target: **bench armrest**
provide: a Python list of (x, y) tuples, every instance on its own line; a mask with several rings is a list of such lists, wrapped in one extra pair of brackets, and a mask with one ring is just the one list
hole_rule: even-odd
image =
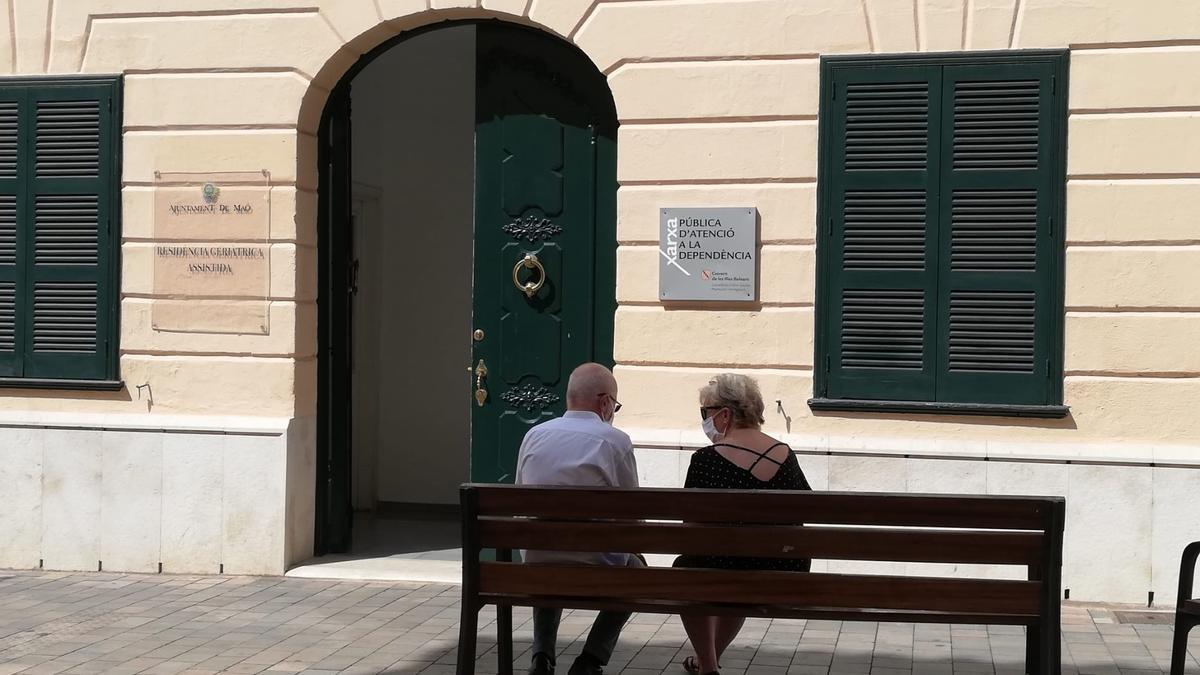
[(1197, 559), (1200, 555), (1200, 541), (1189, 544), (1182, 553), (1180, 572), (1178, 606), (1182, 606), (1184, 602), (1192, 599), (1193, 584)]

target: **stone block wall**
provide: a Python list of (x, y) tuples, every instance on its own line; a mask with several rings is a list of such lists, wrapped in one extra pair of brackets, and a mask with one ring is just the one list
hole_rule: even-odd
[[(1200, 5), (1190, 0), (810, 0), (313, 0), (197, 0), (177, 9), (151, 0), (5, 1), (0, 9), (0, 74), (125, 73), (121, 377), (129, 388), (113, 393), (2, 391), (4, 410), (22, 414), (125, 415), (162, 427), (161, 416), (226, 415), (309, 418), (316, 407), (316, 128), (328, 92), (361, 55), (408, 29), (454, 18), (497, 18), (541, 27), (578, 45), (608, 77), (622, 124), (619, 135), (617, 368), (625, 407), (620, 420), (643, 445), (686, 456), (683, 435), (696, 427), (695, 392), (714, 371), (735, 368), (759, 377), (769, 403), (768, 430), (833, 458), (849, 445), (872, 456), (899, 448), (916, 457), (952, 461), (978, 447), (1022, 461), (1034, 492), (1061, 472), (1119, 500), (1103, 520), (1085, 509), (1092, 487), (1072, 489), (1071, 546), (1082, 546), (1092, 528), (1122, 517), (1156, 552), (1137, 586), (1162, 589), (1169, 576), (1169, 549), (1185, 537), (1200, 539), (1200, 526), (1144, 502), (1144, 494), (1178, 495), (1200, 487), (1200, 351), (1200, 220), (1200, 80), (1191, 76), (1200, 62)], [(804, 403), (812, 394), (819, 57), (828, 54), (1068, 47), (1071, 51), (1066, 274), (1065, 402), (1073, 412), (1062, 420), (811, 413)], [(270, 170), (273, 182), (270, 335), (186, 335), (157, 333), (150, 326), (153, 173), (234, 170)], [(750, 311), (676, 311), (657, 302), (655, 265), (659, 206), (755, 204), (761, 213), (762, 306)], [(124, 469), (145, 439), (120, 443), (99, 432), (66, 443), (58, 432), (25, 426), (20, 433), (43, 448), (21, 461), (64, 442), (93, 476)], [(105, 504), (105, 482), (72, 477), (90, 505)], [(166, 444), (150, 453), (166, 481), (173, 469)], [(1076, 585), (1080, 597), (1104, 597), (1106, 581)], [(100, 553), (88, 538), (77, 553), (80, 569)], [(851, 471), (839, 487), (865, 490), (871, 481)], [(305, 487), (289, 465), (281, 467), (288, 491)], [(924, 490), (931, 486), (911, 459), (900, 459)], [(44, 488), (22, 478), (15, 489), (23, 496)], [(141, 570), (151, 558), (129, 555), (125, 567)], [(221, 444), (208, 444), (209, 459), (230, 456)], [(111, 504), (110, 516), (130, 513), (131, 504)], [(164, 502), (158, 519), (170, 520), (173, 506)], [(149, 384), (154, 398), (139, 396), (135, 387)], [(153, 494), (150, 479), (129, 486)], [(237, 486), (237, 476), (222, 474), (221, 485)]]

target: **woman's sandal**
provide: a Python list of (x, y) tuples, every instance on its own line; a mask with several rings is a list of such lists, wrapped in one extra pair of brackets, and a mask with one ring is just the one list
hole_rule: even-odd
[[(691, 675), (700, 675), (701, 672), (699, 664), (697, 660), (694, 656), (686, 656), (681, 663), (684, 670)], [(714, 672), (705, 675), (720, 675), (718, 671), (713, 671)]]

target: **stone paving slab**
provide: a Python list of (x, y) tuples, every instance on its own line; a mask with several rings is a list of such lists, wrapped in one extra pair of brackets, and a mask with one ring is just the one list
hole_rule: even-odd
[[(354, 582), (311, 579), (0, 571), (0, 674), (260, 673), (453, 675), (455, 667), (460, 590), (452, 585), (397, 582)], [(1024, 637), (1022, 628), (977, 626), (751, 619), (723, 660), (724, 675), (1006, 675), (1023, 673)], [(1138, 675), (1168, 672), (1171, 626), (1118, 624), (1108, 606), (1064, 605), (1063, 635), (1064, 673), (1080, 675)], [(634, 615), (606, 672), (633, 675), (683, 675), (678, 662), (686, 655), (686, 637), (677, 617)], [(560, 663), (568, 663), (579, 650), (593, 613), (568, 611), (562, 623)], [(494, 610), (483, 611), (477, 674), (496, 673)], [(532, 634), (528, 610), (516, 609), (514, 620), (518, 674), (523, 673)], [(1200, 674), (1200, 632), (1194, 632), (1187, 674)]]

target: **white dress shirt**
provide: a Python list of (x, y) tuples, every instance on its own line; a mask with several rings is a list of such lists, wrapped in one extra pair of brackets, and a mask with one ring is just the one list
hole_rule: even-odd
[[(601, 420), (597, 414), (587, 411), (567, 411), (562, 417), (537, 425), (527, 432), (520, 448), (516, 474), (516, 484), (532, 486), (583, 486), (637, 488), (639, 484), (636, 462), (630, 436)], [(528, 562), (564, 562), (623, 566), (628, 564), (629, 553), (599, 553), (526, 551), (523, 559)]]

